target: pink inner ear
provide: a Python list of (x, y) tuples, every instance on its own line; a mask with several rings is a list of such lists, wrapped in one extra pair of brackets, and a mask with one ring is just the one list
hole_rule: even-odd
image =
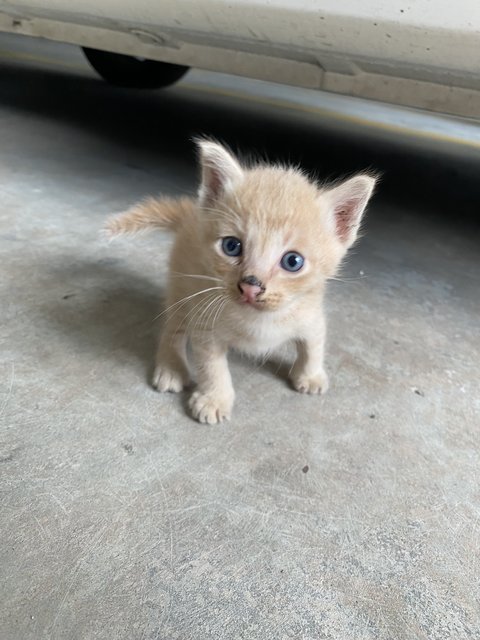
[(334, 188), (330, 191), (335, 222), (335, 228), (338, 239), (348, 248), (355, 240), (362, 216), (373, 190), (375, 183), (375, 179), (371, 176), (359, 174)]
[(221, 173), (216, 168), (208, 167), (206, 170), (206, 178), (207, 196), (211, 199), (216, 199), (220, 194), (223, 186), (222, 181)]
[(336, 227), (337, 234), (342, 242), (346, 242), (350, 239), (352, 231), (358, 226), (359, 220), (359, 213), (361, 210), (359, 199), (353, 198), (342, 203), (335, 209)]
[(217, 143), (204, 141), (199, 143), (200, 147), (200, 162), (202, 169), (202, 180), (199, 193), (200, 197), (203, 201), (215, 200), (221, 197), (224, 192), (232, 189), (237, 182), (242, 178), (243, 173), (241, 168), (237, 161), (227, 150)]

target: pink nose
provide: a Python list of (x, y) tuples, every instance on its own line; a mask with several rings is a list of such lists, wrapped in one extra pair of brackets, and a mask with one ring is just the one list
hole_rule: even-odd
[(250, 303), (254, 302), (258, 296), (262, 291), (261, 286), (249, 284), (244, 282), (240, 282), (238, 286), (241, 291), (242, 295), (242, 300), (245, 302)]

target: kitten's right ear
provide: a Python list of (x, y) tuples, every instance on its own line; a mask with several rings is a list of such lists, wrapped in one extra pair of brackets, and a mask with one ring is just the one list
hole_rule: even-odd
[(200, 154), (200, 162), (202, 174), (199, 192), (200, 204), (207, 204), (216, 201), (224, 194), (232, 190), (242, 181), (244, 173), (240, 165), (234, 156), (218, 143), (209, 140), (197, 139), (196, 142), (199, 148)]

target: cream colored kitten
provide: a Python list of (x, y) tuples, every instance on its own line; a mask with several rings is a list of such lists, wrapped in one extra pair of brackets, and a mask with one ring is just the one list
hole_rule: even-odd
[(186, 343), (190, 341), (197, 385), (189, 400), (192, 415), (202, 423), (216, 423), (230, 418), (235, 396), (227, 361), (227, 352), (231, 348), (253, 355), (264, 355), (288, 341), (295, 342), (298, 354), (290, 376), (294, 388), (301, 393), (324, 393), (329, 381), (324, 369), (325, 322), (322, 302), (326, 280), (334, 275), (343, 257), (356, 238), (362, 215), (375, 185), (375, 177), (361, 174), (330, 188), (319, 188), (296, 169), (262, 165), (244, 169), (230, 152), (216, 142), (199, 140), (202, 176), (198, 199), (149, 199), (107, 222), (107, 232), (111, 235), (136, 232), (151, 227), (174, 230), (177, 236), (171, 253), (166, 318), (157, 353), (153, 384), (160, 391), (180, 392), (189, 382), (189, 371), (186, 361)]

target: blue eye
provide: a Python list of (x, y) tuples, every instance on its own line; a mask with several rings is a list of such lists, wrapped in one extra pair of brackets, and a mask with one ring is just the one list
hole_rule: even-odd
[(241, 255), (242, 251), (242, 243), (238, 238), (229, 236), (222, 239), (222, 249), (224, 253), (228, 256), (235, 257)]
[(295, 252), (287, 252), (282, 258), (280, 263), (282, 268), (288, 271), (293, 272), (299, 271), (303, 267), (304, 263), (304, 258), (299, 254)]

